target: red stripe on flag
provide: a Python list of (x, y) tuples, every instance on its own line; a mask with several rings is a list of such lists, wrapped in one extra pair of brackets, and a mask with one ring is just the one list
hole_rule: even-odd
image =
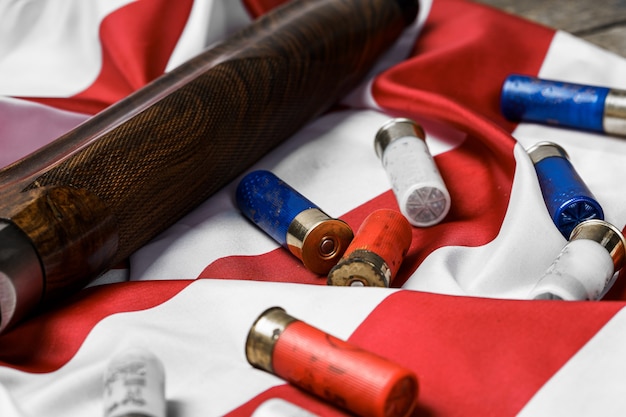
[[(421, 103), (420, 107), (411, 107), (410, 103), (416, 99), (413, 95), (431, 92), (435, 95), (424, 97), (430, 99), (440, 95), (471, 110), (479, 112), (511, 132), (515, 126), (502, 117), (499, 107), (500, 90), (506, 76), (515, 71), (537, 75), (554, 35), (553, 30), (485, 6), (463, 0), (435, 0), (426, 23), (413, 50), (411, 59), (393, 67), (377, 80), (374, 86), (374, 96), (382, 107), (397, 111), (413, 111), (418, 115), (425, 111), (428, 116), (428, 102)], [(447, 120), (445, 112), (442, 119)]]
[(278, 385), (265, 391), (241, 406), (225, 415), (225, 417), (249, 417), (265, 401), (275, 398), (281, 398), (318, 416), (331, 417), (346, 417), (353, 416), (353, 414), (349, 414), (327, 403), (320, 401), (315, 397), (304, 392), (291, 385)]
[[(515, 416), (541, 387), (592, 337), (623, 307), (623, 303), (593, 303), (593, 314), (589, 314), (589, 302), (520, 301), (447, 296), (409, 291), (400, 291), (389, 296), (377, 307), (349, 338), (350, 342), (394, 361), (415, 371), (420, 381), (419, 407), (413, 416), (445, 417), (462, 416)], [(321, 410), (320, 401), (286, 384), (264, 392), (227, 416), (247, 415), (264, 400), (273, 396), (279, 397), (312, 411), (319, 411), (323, 415), (344, 415)]]
[(436, 415), (447, 416), (489, 415), (496, 416), (515, 415), (550, 377), (556, 372), (623, 307), (624, 303), (594, 303), (591, 311), (589, 302), (518, 301), (456, 297), (404, 291), (394, 294), (383, 301), (351, 337), (350, 341), (404, 364), (417, 372), (421, 383), (421, 405), (424, 410), (438, 410)]
[(244, 5), (250, 14), (253, 18), (257, 18), (262, 15), (266, 13), (272, 9), (281, 5), (287, 2), (289, 0), (243, 0)]
[(283, 282), (295, 282), (299, 283), (325, 285), (327, 280), (306, 269), (302, 263), (296, 257), (291, 255), (287, 249), (281, 247), (270, 252), (264, 254), (252, 256), (230, 256), (218, 259), (206, 267), (197, 278), (217, 278), (260, 281)]
[(0, 365), (34, 373), (52, 372), (66, 363), (74, 356), (93, 327), (100, 321), (110, 315), (118, 313), (145, 310), (156, 306), (170, 299), (192, 282), (188, 280), (178, 280), (174, 281), (157, 281), (127, 282), (100, 286), (85, 289), (73, 299), (65, 300), (63, 308), (52, 309), (21, 324), (11, 331), (0, 336)]
[(168, 61), (184, 28), (194, 0), (180, 0), (173, 2), (166, 0), (140, 0), (129, 4), (111, 13), (101, 23), (99, 36), (102, 48), (102, 65), (100, 73), (92, 85), (82, 92), (70, 98), (38, 98), (30, 99), (57, 108), (89, 114), (94, 114), (122, 99), (164, 73)]

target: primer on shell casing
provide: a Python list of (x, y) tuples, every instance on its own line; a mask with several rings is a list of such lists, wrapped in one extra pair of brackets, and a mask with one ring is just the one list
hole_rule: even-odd
[(434, 225), (442, 221), (450, 210), (451, 202), (450, 195), (425, 141), (425, 134), (421, 126), (412, 120), (404, 118), (397, 118), (388, 122), (380, 128), (375, 137), (375, 150), (383, 165), (402, 213), (412, 225), (423, 227)]
[(354, 238), (337, 264), (330, 271), (327, 278), (327, 284), (337, 286), (365, 286), (390, 287), (412, 242), (412, 229), (406, 218), (399, 211), (388, 209), (379, 209), (369, 214), (359, 228)]
[(585, 300), (597, 300), (608, 290), (607, 286), (611, 282), (614, 275), (623, 266), (625, 257), (626, 243), (622, 234), (616, 227), (603, 220), (589, 220), (579, 224), (573, 231), (569, 241), (546, 272), (531, 291), (529, 298), (534, 299)]
[(251, 172), (244, 176), (238, 185), (236, 192), (237, 205), (244, 215), (299, 259), (307, 269), (319, 275), (326, 275), (344, 253), (353, 236), (352, 230), (348, 224), (339, 219), (332, 218), (317, 206), (270, 171), (260, 170)]

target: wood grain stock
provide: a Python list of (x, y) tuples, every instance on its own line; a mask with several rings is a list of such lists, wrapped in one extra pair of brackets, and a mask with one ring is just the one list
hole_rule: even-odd
[[(327, 109), (360, 81), (378, 57), (398, 36), (417, 11), (417, 1), (364, 0), (304, 0), (292, 2), (260, 19), (244, 30), (99, 114), (47, 146), (0, 172), (0, 217), (14, 221), (29, 234), (44, 266), (46, 285), (44, 299), (55, 297), (78, 280), (83, 284), (130, 254), (233, 179), (275, 146), (293, 134), (307, 122)], [(80, 209), (68, 210), (59, 215), (52, 208), (59, 204)], [(81, 266), (67, 278), (68, 264)], [(92, 265), (83, 260), (98, 258)]]

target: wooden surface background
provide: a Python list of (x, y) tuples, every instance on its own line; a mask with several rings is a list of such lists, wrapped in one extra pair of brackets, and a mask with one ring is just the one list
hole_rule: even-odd
[(626, 0), (475, 0), (476, 2), (490, 5), (500, 9), (529, 19), (550, 27), (568, 32), (611, 51), (626, 57)]

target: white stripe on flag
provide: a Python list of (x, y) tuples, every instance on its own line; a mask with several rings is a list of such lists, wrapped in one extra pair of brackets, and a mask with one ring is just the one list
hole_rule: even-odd
[(2, 149), (0, 153), (0, 168), (7, 165), (47, 144), (76, 126), (89, 117), (83, 114), (60, 110), (32, 102), (0, 96), (0, 134)]
[(0, 384), (0, 415), (3, 417), (27, 417), (20, 409), (13, 399), (11, 395), (4, 385)]
[[(509, 205), (500, 232), (496, 238), (485, 245), (476, 247), (456, 246), (446, 246), (436, 250), (427, 257), (412, 276), (402, 288), (454, 295), (467, 295), (519, 299), (524, 299), (532, 287), (558, 254), (566, 242), (554, 225), (549, 216), (542, 198), (534, 168), (524, 149), (516, 144), (515, 150), (516, 168)], [(468, 187), (478, 186), (468, 179)]]
[(102, 377), (108, 361), (115, 353), (132, 346), (146, 347), (162, 360), (166, 375), (166, 395), (171, 408), (181, 407), (188, 416), (220, 416), (262, 392), (285, 381), (250, 366), (244, 354), (246, 336), (255, 319), (266, 309), (275, 306), (281, 306), (291, 315), (342, 339), (347, 339), (373, 309), (394, 290), (369, 288), (361, 289), (291, 284), (247, 282), (243, 285), (238, 281), (202, 279), (194, 282), (170, 300), (152, 309), (109, 316), (94, 327), (74, 357), (57, 371), (45, 374), (30, 374), (7, 368), (0, 368), (0, 379), (17, 404), (23, 404), (25, 415), (34, 416), (57, 415), (67, 417), (97, 416), (102, 414)]
[(33, 2), (0, 2), (0, 61), (0, 94), (10, 96), (65, 97), (73, 95), (85, 89), (92, 84), (100, 72), (102, 60), (102, 50), (98, 35), (101, 22), (109, 13), (135, 0), (98, 0), (94, 1), (72, 0), (48, 0)]
[(251, 18), (240, 0), (194, 0), (190, 16), (166, 67), (166, 71), (169, 71), (195, 56), (214, 43), (223, 39), (251, 22)]

